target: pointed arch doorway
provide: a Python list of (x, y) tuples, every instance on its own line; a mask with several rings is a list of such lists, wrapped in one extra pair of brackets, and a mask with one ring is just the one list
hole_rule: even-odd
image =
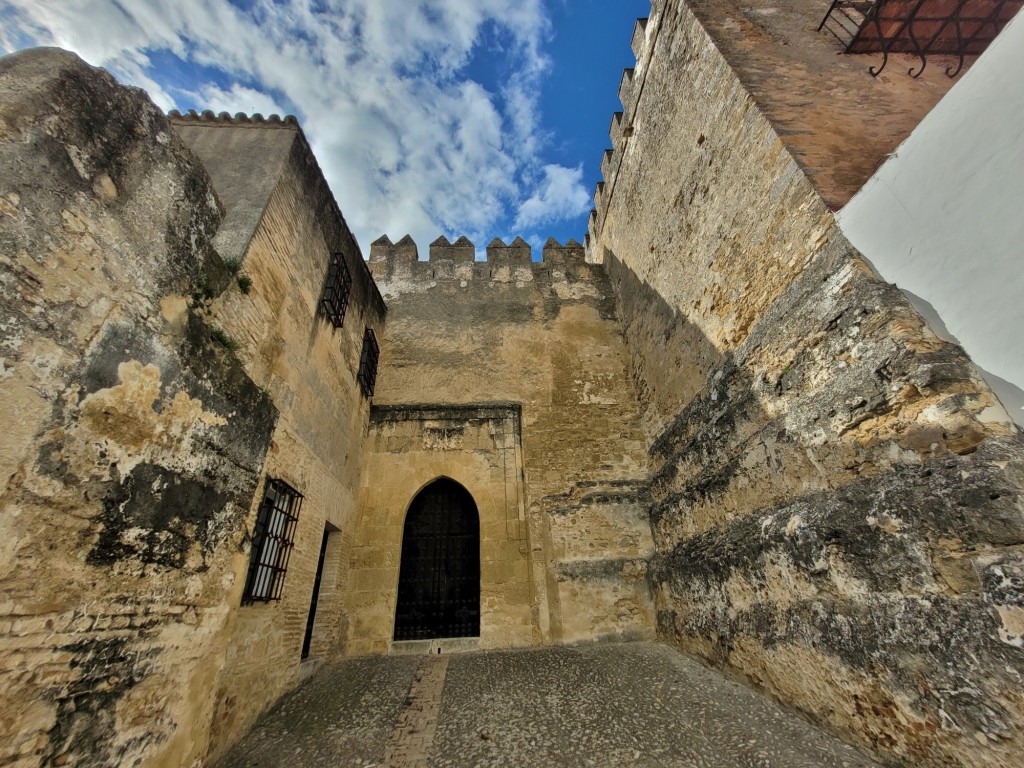
[(395, 641), (459, 637), (477, 637), (480, 633), (480, 543), (478, 510), (472, 496), (462, 485), (448, 478), (440, 478), (422, 489), (409, 507), (404, 526), (394, 633)]

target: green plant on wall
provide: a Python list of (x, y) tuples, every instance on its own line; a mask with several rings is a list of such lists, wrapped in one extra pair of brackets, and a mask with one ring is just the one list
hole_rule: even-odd
[(209, 329), (211, 339), (229, 351), (236, 351), (239, 347), (238, 342), (233, 339), (227, 332), (220, 328), (212, 325)]
[(232, 258), (224, 261), (224, 265), (231, 274), (235, 276), (237, 285), (242, 293), (246, 295), (250, 293), (253, 283), (252, 278), (242, 271), (242, 261), (238, 258)]

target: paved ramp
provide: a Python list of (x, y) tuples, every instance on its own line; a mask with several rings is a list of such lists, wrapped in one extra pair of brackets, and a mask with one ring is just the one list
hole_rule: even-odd
[(218, 768), (264, 767), (405, 766), (418, 768), (450, 766), (683, 766), (697, 768), (816, 768), (876, 766), (872, 761), (761, 695), (714, 672), (669, 647), (648, 642), (434, 656), (379, 657), (350, 660), (323, 670), (269, 711)]

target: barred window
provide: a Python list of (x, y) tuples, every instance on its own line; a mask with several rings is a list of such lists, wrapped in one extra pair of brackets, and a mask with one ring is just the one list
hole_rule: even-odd
[(361, 358), (357, 378), (365, 396), (372, 397), (374, 392), (379, 356), (379, 349), (373, 329), (365, 328)]
[(243, 599), (244, 603), (276, 600), (280, 599), (303, 496), (282, 480), (267, 478), (265, 494), (259, 510), (253, 540), (251, 559)]
[(350, 295), (352, 284), (351, 276), (344, 259), (342, 253), (333, 253), (330, 260), (321, 306), (324, 313), (336, 329), (342, 327)]

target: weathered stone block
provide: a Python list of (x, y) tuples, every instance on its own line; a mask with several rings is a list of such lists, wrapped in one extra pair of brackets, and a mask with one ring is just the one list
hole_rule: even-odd
[[(0, 291), (0, 310), (15, 346), (4, 350), (9, 374), (0, 383), (4, 413), (19, 414), (4, 443), (0, 528), (4, 542), (3, 594), (6, 611), (37, 612), (41, 626), (29, 615), (9, 624), (2, 667), (18, 669), (21, 648), (49, 656), (39, 673), (5, 687), (8, 709), (25, 714), (0, 734), (0, 760), (18, 755), (32, 765), (64, 761), (88, 765), (198, 758), (206, 748), (210, 718), (207, 695), (191, 695), (224, 658), (219, 639), (228, 611), (223, 585), (235, 579), (234, 561), (245, 540), (244, 524), (278, 413), (201, 314), (202, 304), (226, 288), (230, 276), (211, 244), (223, 212), (205, 171), (144, 93), (118, 86), (110, 76), (61, 51), (36, 49), (0, 59), (0, 121), (5, 126), (0, 159), (8, 200), (17, 197), (17, 211), (0, 222), (7, 290)], [(152, 718), (152, 691), (161, 690), (161, 718)], [(191, 643), (178, 642), (187, 630)]]

